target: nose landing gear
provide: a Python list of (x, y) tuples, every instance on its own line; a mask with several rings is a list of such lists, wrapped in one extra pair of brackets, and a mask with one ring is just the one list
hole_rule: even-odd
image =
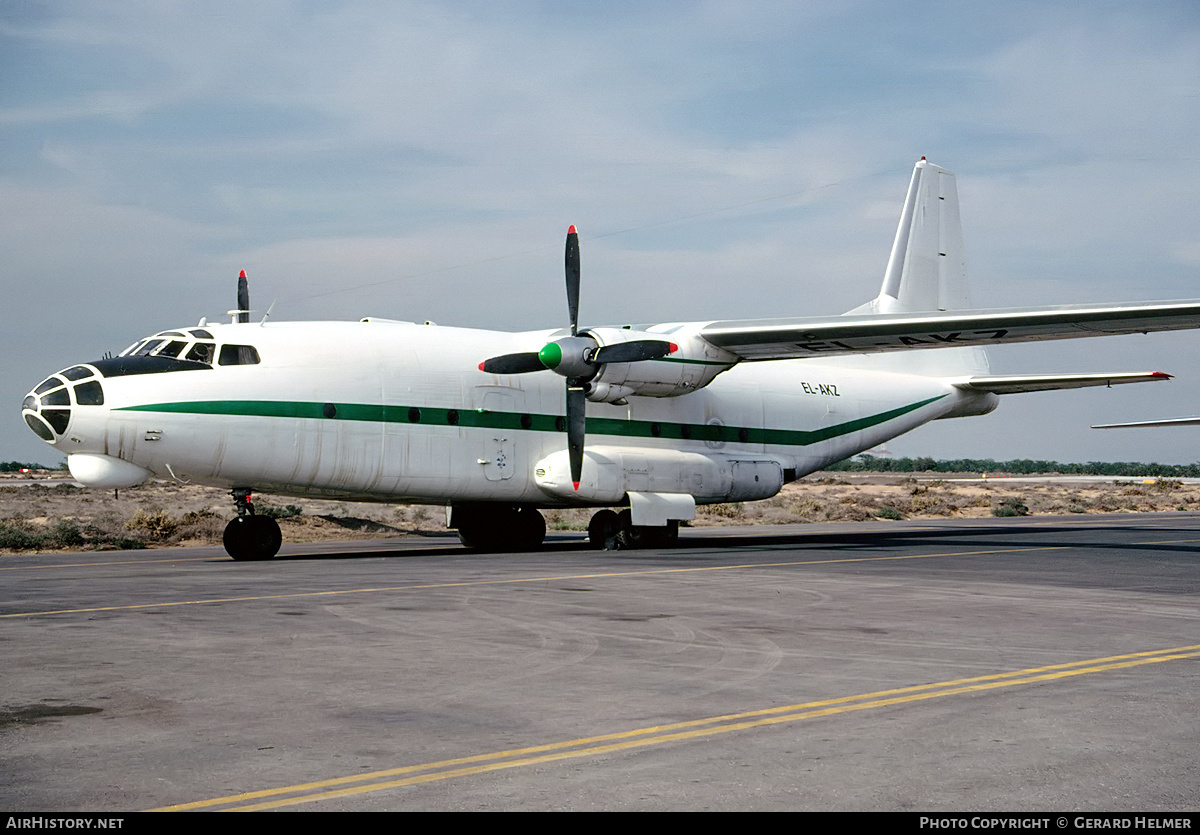
[(255, 515), (250, 491), (246, 489), (234, 489), (231, 493), (237, 506), (238, 516), (229, 522), (224, 531), (223, 542), (225, 549), (231, 558), (237, 561), (255, 561), (272, 559), (280, 548), (282, 539), (281, 532), (277, 522), (272, 517)]

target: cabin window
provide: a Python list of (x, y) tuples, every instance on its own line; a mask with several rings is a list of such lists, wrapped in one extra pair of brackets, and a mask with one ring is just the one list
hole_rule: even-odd
[(257, 351), (253, 346), (227, 344), (221, 346), (218, 363), (223, 366), (234, 365), (247, 365), (260, 364), (260, 359)]

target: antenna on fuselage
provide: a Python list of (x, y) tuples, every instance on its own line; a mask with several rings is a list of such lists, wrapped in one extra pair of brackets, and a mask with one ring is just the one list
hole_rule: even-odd
[(234, 317), (234, 323), (249, 323), (250, 304), (249, 299), (248, 281), (245, 270), (241, 270), (238, 278), (237, 295), (237, 309), (227, 312)]

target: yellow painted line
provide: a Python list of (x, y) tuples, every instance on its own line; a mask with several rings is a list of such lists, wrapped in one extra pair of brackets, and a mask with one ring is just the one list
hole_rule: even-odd
[(223, 811), (255, 811), (366, 793), (488, 772), (592, 756), (778, 724), (969, 693), (1042, 682), (1169, 661), (1200, 657), (1200, 644), (1106, 657), (869, 693), (687, 721), (548, 744), (408, 766), (168, 806), (149, 811), (180, 811), (226, 807)]
[[(833, 564), (908, 560), (1067, 550), (1078, 546), (1068, 545), (921, 554), (846, 558), (665, 569), (651, 569), (632, 571), (528, 577), (500, 580), (484, 580), (321, 591), (160, 602), (11, 613), (0, 615), (0, 620), (4, 619), (53, 615), (124, 611), (184, 606), (341, 596), (358, 594), (473, 587), (588, 579), (604, 579), (637, 576), (645, 576)], [(1196, 543), (1200, 540), (1187, 539), (1137, 543), (1128, 545), (1150, 545)]]

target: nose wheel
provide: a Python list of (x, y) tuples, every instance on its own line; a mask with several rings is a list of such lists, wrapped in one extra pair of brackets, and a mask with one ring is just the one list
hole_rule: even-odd
[(231, 558), (237, 561), (256, 561), (272, 559), (277, 553), (281, 545), (282, 537), (278, 524), (272, 517), (255, 515), (250, 492), (246, 490), (235, 490), (231, 492), (238, 507), (238, 516), (229, 522), (224, 531), (223, 542), (225, 549)]

